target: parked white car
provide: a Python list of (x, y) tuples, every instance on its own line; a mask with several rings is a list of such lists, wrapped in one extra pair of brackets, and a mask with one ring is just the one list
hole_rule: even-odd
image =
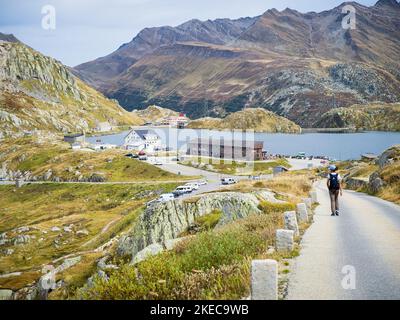
[(235, 184), (238, 182), (233, 178), (223, 178), (222, 180), (221, 178), (221, 183), (224, 185), (230, 185)]
[(159, 202), (166, 202), (174, 200), (175, 198), (173, 193), (167, 193), (169, 194), (164, 194), (160, 195), (160, 197), (158, 199)]
[(198, 190), (200, 186), (198, 183), (186, 183), (188, 184), (184, 185), (192, 188), (192, 192), (194, 190)]

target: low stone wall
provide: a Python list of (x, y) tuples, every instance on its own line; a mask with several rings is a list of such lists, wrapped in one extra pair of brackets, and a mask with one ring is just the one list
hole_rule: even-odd
[[(304, 203), (298, 203), (296, 211), (286, 212), (284, 214), (284, 224), (286, 229), (280, 229), (276, 230), (276, 239), (275, 248), (277, 252), (287, 253), (293, 251), (295, 244), (295, 237), (300, 236), (298, 222), (303, 223), (308, 222), (309, 218), (312, 214), (312, 204), (317, 202), (317, 193), (313, 190), (310, 194), (310, 198), (303, 199)], [(277, 300), (279, 295), (278, 292), (278, 281), (279, 277), (278, 272), (278, 262), (274, 260), (253, 260), (251, 267), (251, 300)], [(271, 250), (269, 249), (267, 253)]]

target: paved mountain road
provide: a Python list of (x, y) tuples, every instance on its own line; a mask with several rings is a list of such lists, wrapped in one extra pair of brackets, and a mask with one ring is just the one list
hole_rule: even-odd
[[(324, 181), (317, 184), (318, 197), (321, 204), (316, 210), (315, 221), (303, 237), (301, 254), (294, 262), (292, 273), (289, 278), (288, 294), (287, 299), (315, 300), (336, 299), (400, 299), (400, 206), (368, 195), (346, 190), (341, 198), (341, 217), (330, 217), (329, 199)], [(355, 289), (346, 289), (341, 285), (345, 277), (355, 275)], [(351, 266), (355, 269), (349, 268), (342, 270), (346, 266)]]

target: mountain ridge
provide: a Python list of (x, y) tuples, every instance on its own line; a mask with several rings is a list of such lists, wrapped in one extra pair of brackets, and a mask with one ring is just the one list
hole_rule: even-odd
[[(77, 66), (75, 72), (107, 96), (118, 100), (122, 106), (128, 110), (143, 108), (155, 104), (188, 114), (191, 118), (212, 117), (222, 117), (247, 107), (261, 107), (286, 117), (304, 127), (313, 126), (324, 113), (334, 108), (376, 102), (392, 103), (400, 100), (400, 32), (400, 17), (397, 13), (398, 2), (383, 0), (368, 8), (355, 2), (346, 2), (335, 8), (318, 13), (314, 12), (303, 13), (288, 8), (284, 10), (269, 9), (260, 16), (233, 20), (221, 19), (203, 21), (191, 20), (176, 27), (145, 28), (130, 42), (108, 56)], [(342, 11), (343, 6), (350, 4), (356, 8), (357, 25), (355, 30), (342, 28), (342, 21), (346, 16)], [(388, 6), (397, 8), (388, 10)]]

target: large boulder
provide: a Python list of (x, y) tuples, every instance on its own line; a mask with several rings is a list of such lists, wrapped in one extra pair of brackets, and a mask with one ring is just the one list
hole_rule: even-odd
[(374, 193), (378, 193), (384, 186), (384, 182), (380, 176), (378, 172), (374, 172), (370, 177), (368, 187), (369, 185), (369, 189)]
[(397, 145), (390, 148), (381, 154), (377, 160), (377, 164), (378, 164), (380, 168), (382, 168), (396, 160), (400, 160), (400, 145)]
[(344, 179), (345, 184), (346, 182), (346, 187), (350, 189), (355, 190), (362, 188), (367, 187), (369, 183), (369, 179), (368, 178), (356, 177), (348, 177)]
[(160, 253), (164, 250), (164, 247), (160, 244), (156, 244), (158, 243), (154, 244), (153, 244), (147, 247), (136, 254), (132, 261), (132, 264), (136, 264), (145, 260), (152, 256), (156, 255)]
[(276, 201), (273, 194), (269, 192), (247, 193), (227, 192), (225, 193), (215, 193), (198, 196), (188, 199), (171, 201), (150, 206), (142, 213), (134, 227), (130, 232), (119, 241), (118, 250), (118, 254), (135, 256), (140, 251), (150, 245), (156, 243), (164, 243), (168, 240), (177, 238), (180, 234), (188, 229), (195, 222), (196, 218), (206, 215), (215, 210), (221, 211), (222, 215), (220, 220), (218, 226), (222, 225), (234, 220), (244, 218), (252, 214), (262, 214), (258, 207), (260, 202), (259, 198), (269, 201)]

